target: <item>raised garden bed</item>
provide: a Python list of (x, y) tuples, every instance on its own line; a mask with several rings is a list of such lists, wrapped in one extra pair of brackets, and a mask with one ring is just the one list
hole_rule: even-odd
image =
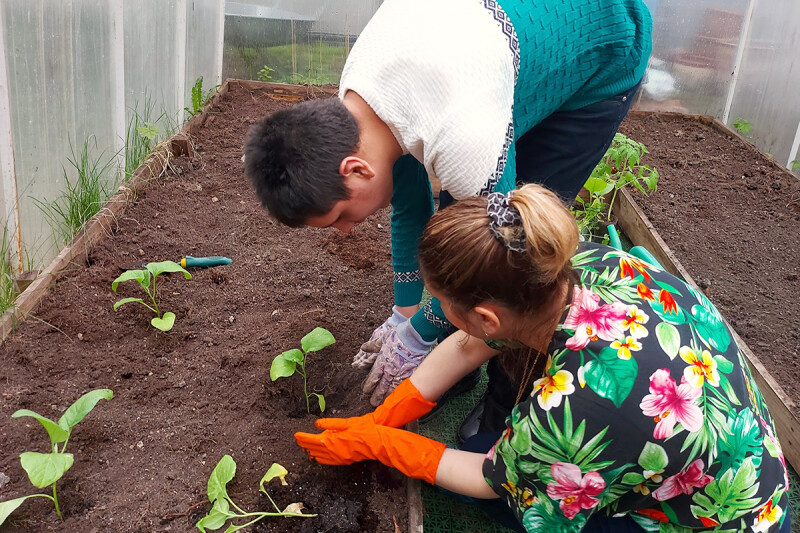
[[(189, 127), (191, 155), (171, 155), (165, 173), (163, 159), (128, 185), (133, 192), (115, 198), (101, 223), (83, 234), (21, 301), (22, 311), (5, 322), (18, 327), (0, 347), (0, 469), (11, 481), (0, 488), (0, 502), (35, 492), (20, 465), (19, 453), (30, 450), (47, 451), (45, 430), (31, 419), (11, 419), (12, 412), (25, 407), (55, 419), (80, 395), (95, 388), (113, 388), (114, 399), (101, 402), (76, 429), (68, 444), (76, 462), (58, 484), (64, 522), (59, 522), (51, 502), (38, 498), (27, 502), (11, 516), (2, 531), (189, 532), (211, 506), (205, 501), (208, 475), (223, 455), (230, 454), (239, 466), (228, 493), (247, 511), (264, 510), (272, 506), (258, 491), (259, 480), (273, 461), (289, 469), (287, 488), (272, 482), (269, 493), (279, 506), (300, 501), (316, 518), (266, 518), (251, 531), (355, 532), (408, 530), (408, 511), (406, 478), (375, 462), (337, 468), (312, 464), (291, 437), (295, 431), (312, 431), (316, 416), (307, 414), (300, 376), (270, 382), (270, 362), (279, 353), (299, 346), (300, 338), (316, 326), (328, 328), (338, 342), (309, 356), (309, 388), (326, 396), (328, 416), (351, 416), (371, 409), (359, 388), (363, 374), (351, 370), (351, 355), (390, 309), (392, 296), (388, 212), (379, 212), (346, 236), (334, 230), (290, 230), (271, 221), (243, 176), (242, 145), (249, 124), (264, 115), (311, 95), (305, 89), (231, 81)], [(114, 313), (111, 282), (125, 267), (148, 261), (176, 260), (185, 255), (226, 255), (234, 260), (231, 265), (193, 271), (191, 282), (175, 274), (159, 283), (163, 307), (177, 314), (175, 327), (165, 334), (149, 326), (150, 314), (141, 306), (126, 306)], [(119, 287), (120, 296), (140, 296), (134, 284)], [(21, 324), (21, 314), (33, 314)]]
[(665, 266), (700, 287), (718, 308), (740, 336), (761, 390), (769, 404), (786, 457), (796, 468), (800, 468), (800, 359), (800, 336), (796, 324), (800, 316), (798, 252), (800, 248), (800, 181), (747, 141), (717, 121), (704, 117), (657, 113), (631, 113), (619, 130), (649, 147), (651, 153), (645, 161), (659, 169), (658, 191), (649, 198), (637, 193), (623, 196), (615, 207), (621, 225), (635, 243), (648, 247)]

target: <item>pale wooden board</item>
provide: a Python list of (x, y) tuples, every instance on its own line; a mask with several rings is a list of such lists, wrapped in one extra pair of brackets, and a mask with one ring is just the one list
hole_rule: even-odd
[[(768, 406), (776, 426), (777, 435), (786, 459), (796, 470), (800, 470), (800, 423), (798, 406), (786, 393), (764, 365), (731, 327), (734, 339), (749, 362), (754, 379)], [(645, 246), (662, 265), (669, 272), (682, 278), (696, 289), (702, 292), (692, 278), (657, 232), (646, 216), (626, 190), (622, 189), (612, 208), (618, 219), (620, 228), (631, 240), (636, 245)]]

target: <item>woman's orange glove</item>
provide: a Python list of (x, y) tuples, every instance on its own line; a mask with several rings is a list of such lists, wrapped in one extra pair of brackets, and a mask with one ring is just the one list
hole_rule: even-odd
[(345, 465), (360, 461), (375, 459), (388, 466), (396, 468), (409, 477), (425, 480), (434, 485), (439, 462), (447, 445), (411, 432), (375, 424), (368, 416), (345, 419), (320, 419), (315, 423), (318, 428), (325, 430), (320, 434), (296, 433), (295, 437), (297, 442), (310, 456), (321, 464), (338, 465)]
[(375, 411), (363, 416), (370, 417), (375, 424), (397, 428), (401, 427), (409, 422), (417, 419), (431, 411), (437, 403), (424, 398), (417, 388), (411, 382), (408, 377), (393, 391)]

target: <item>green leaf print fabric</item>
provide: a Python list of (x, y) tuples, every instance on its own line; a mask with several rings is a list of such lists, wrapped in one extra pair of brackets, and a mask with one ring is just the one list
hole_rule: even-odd
[(656, 532), (699, 531), (777, 531), (788, 513), (788, 480), (784, 459), (770, 416), (743, 357), (723, 319), (710, 301), (702, 294), (666, 272), (628, 254), (603, 245), (584, 242), (572, 261), (578, 280), (549, 348), (545, 375), (534, 383), (532, 394), (513, 409), (503, 436), (488, 454), (484, 466), (484, 477), (529, 532), (580, 531), (592, 513), (601, 512), (613, 516), (630, 515), (644, 530)]

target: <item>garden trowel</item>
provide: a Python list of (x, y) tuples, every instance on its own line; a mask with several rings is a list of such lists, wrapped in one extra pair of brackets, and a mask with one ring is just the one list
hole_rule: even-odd
[[(231, 263), (232, 259), (222, 256), (195, 257), (187, 255), (179, 260), (178, 263), (184, 268), (198, 267), (203, 268), (226, 265)], [(146, 263), (141, 263), (126, 267), (120, 266), (121, 270), (125, 271), (145, 268)]]

